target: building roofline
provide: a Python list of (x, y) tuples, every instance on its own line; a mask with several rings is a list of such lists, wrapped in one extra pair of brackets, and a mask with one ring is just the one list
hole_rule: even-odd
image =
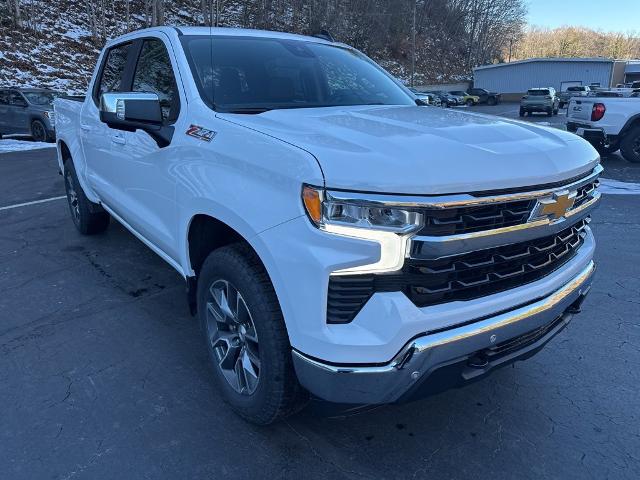
[(554, 57), (543, 57), (539, 58), (534, 58), (502, 63), (478, 66), (473, 68), (474, 71), (508, 66), (520, 64), (540, 62), (582, 62), (613, 63), (617, 61), (616, 59), (602, 57), (582, 58)]

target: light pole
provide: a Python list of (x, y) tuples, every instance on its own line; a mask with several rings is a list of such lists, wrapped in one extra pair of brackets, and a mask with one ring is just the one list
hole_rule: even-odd
[(416, 50), (416, 18), (417, 0), (414, 0), (413, 5), (413, 11), (412, 34), (412, 50), (411, 73), (411, 79), (410, 81), (411, 87), (414, 87), (415, 70)]

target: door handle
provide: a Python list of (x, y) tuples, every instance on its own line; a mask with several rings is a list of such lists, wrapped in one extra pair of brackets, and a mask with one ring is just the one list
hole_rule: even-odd
[(118, 135), (112, 135), (111, 138), (112, 142), (123, 145), (126, 143), (126, 140), (124, 136)]

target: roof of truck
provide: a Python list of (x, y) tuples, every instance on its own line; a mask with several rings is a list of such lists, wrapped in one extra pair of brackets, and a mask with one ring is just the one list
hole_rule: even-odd
[(224, 27), (182, 26), (178, 27), (160, 26), (134, 31), (113, 39), (108, 43), (110, 44), (131, 38), (135, 38), (145, 33), (162, 32), (171, 35), (175, 34), (189, 36), (233, 36), (244, 37), (273, 38), (295, 40), (344, 46), (344, 44), (337, 42), (333, 42), (319, 37), (272, 31), (262, 30)]

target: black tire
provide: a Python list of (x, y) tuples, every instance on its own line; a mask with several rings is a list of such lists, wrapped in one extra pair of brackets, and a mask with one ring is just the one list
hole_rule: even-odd
[(560, 108), (558, 109), (563, 109), (565, 107), (565, 103), (561, 102), (560, 102), (558, 107)]
[(559, 112), (559, 109), (557, 108), (553, 110), (553, 115), (556, 115), (557, 116)]
[(49, 135), (43, 122), (39, 120), (34, 120), (31, 124), (31, 135), (34, 141), (41, 142), (47, 142), (51, 140)]
[(107, 228), (110, 222), (110, 216), (101, 206), (90, 201), (86, 196), (78, 180), (73, 162), (70, 159), (65, 162), (65, 170), (64, 174), (65, 182), (65, 187), (70, 213), (75, 226), (82, 235), (92, 235), (104, 232)]
[(526, 115), (526, 111), (522, 108), (520, 108), (519, 112), (519, 116), (522, 117), (524, 117)]
[[(248, 245), (237, 243), (215, 250), (206, 258), (199, 275), (197, 294), (198, 314), (215, 379), (224, 399), (237, 414), (255, 424), (266, 425), (298, 411), (303, 405), (307, 395), (298, 382), (293, 366), (291, 348), (279, 303), (268, 275), (256, 254)], [(221, 315), (223, 302), (220, 296), (226, 290), (228, 298), (236, 298), (236, 316)], [(250, 362), (251, 373), (246, 368), (244, 359)], [(246, 323), (238, 322), (239, 318), (244, 318)], [(239, 370), (241, 374), (234, 376)]]
[(553, 109), (551, 108), (552, 109), (548, 109), (546, 112), (548, 117), (554, 116), (553, 115)]
[(640, 163), (640, 125), (637, 125), (627, 132), (623, 137), (620, 143), (620, 149), (623, 157), (628, 161), (634, 163)]
[(472, 99), (467, 99), (466, 102), (465, 102), (468, 107), (470, 107), (474, 105), (474, 103)]
[(497, 103), (497, 99), (494, 97), (488, 97), (487, 102), (488, 105), (491, 106), (496, 105)]

